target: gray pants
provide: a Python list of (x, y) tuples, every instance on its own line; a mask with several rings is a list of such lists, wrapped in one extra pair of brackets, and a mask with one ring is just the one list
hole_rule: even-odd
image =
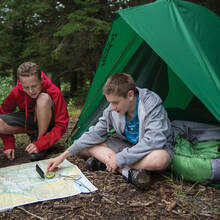
[[(116, 136), (117, 137), (109, 137), (105, 143), (106, 143), (108, 147), (112, 149), (113, 151), (117, 153), (123, 150), (123, 149), (128, 147), (129, 148), (135, 145), (121, 138)], [(174, 156), (174, 154), (172, 146), (170, 144), (166, 146), (162, 149), (166, 151), (167, 151), (168, 155), (169, 153), (170, 158), (170, 162), (171, 162)]]

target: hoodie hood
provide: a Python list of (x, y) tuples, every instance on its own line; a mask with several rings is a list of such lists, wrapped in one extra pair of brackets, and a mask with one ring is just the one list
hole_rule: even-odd
[[(41, 73), (41, 78), (43, 78), (42, 91), (45, 91), (46, 93), (47, 90), (52, 84), (51, 80), (42, 72)], [(25, 93), (25, 91), (24, 91), (20, 81), (19, 79), (17, 82), (16, 88), (17, 87), (19, 91)]]
[[(28, 103), (32, 103), (32, 100), (34, 103), (34, 119), (35, 123), (37, 121), (36, 108), (36, 103), (37, 102), (33, 101), (35, 99), (33, 99), (24, 91), (21, 83), (19, 79), (17, 82), (17, 86), (16, 86), (20, 93), (21, 92), (23, 95), (24, 93), (25, 99), (24, 103), (25, 107), (25, 113), (26, 117), (25, 124), (25, 131), (27, 128), (26, 126), (27, 122), (28, 105)], [(41, 92), (47, 92), (47, 91), (50, 87), (52, 84), (50, 79), (42, 72), (41, 73), (41, 78), (43, 78), (42, 89), (41, 87)]]
[[(46, 150), (53, 146), (54, 143), (59, 140), (66, 130), (68, 125), (69, 118), (66, 104), (63, 96), (59, 88), (57, 88), (45, 74), (41, 71), (41, 75), (43, 78), (41, 92), (47, 93), (51, 98), (53, 102), (53, 110), (54, 124), (53, 128), (44, 135), (37, 139), (37, 141), (33, 142), (37, 147), (39, 152)], [(36, 120), (36, 99), (32, 99), (23, 89), (20, 81), (17, 81), (17, 85), (13, 88), (5, 99), (0, 107), (0, 114), (6, 114), (11, 113), (17, 111), (24, 112), (26, 113), (25, 127), (26, 129), (27, 116), (28, 112), (35, 114), (35, 122)], [(3, 140), (4, 146), (4, 150), (11, 149), (15, 149), (15, 139), (13, 135), (0, 135)]]

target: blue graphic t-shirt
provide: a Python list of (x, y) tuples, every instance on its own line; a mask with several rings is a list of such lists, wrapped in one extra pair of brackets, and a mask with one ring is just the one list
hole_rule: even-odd
[(136, 144), (138, 142), (139, 136), (139, 123), (138, 112), (139, 96), (140, 95), (136, 94), (136, 111), (134, 116), (129, 122), (127, 119), (127, 113), (125, 116), (126, 123), (125, 130), (125, 135), (128, 141), (134, 144)]

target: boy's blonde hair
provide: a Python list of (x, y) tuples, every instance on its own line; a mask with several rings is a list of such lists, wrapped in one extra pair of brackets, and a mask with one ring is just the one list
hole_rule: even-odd
[(121, 96), (125, 98), (127, 97), (128, 93), (128, 91), (133, 90), (135, 94), (137, 91), (136, 87), (135, 82), (131, 75), (124, 73), (115, 73), (109, 77), (103, 88), (103, 94), (106, 95), (114, 95)]
[(30, 62), (26, 62), (22, 63), (18, 68), (17, 73), (18, 80), (20, 76), (28, 77), (29, 76), (36, 75), (40, 80), (41, 78), (41, 71), (39, 67), (36, 63)]

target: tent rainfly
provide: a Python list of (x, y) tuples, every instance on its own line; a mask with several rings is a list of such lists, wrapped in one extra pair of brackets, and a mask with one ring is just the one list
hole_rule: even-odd
[(196, 4), (180, 0), (159, 0), (152, 3), (121, 10), (120, 9), (116, 15), (93, 81), (83, 108), (75, 128), (72, 140), (79, 138), (91, 125), (95, 124), (101, 115), (104, 108), (108, 105), (102, 93), (102, 88), (108, 77), (117, 72), (125, 72), (131, 74), (139, 87), (145, 87), (156, 92), (162, 98), (164, 106), (167, 110), (171, 120), (178, 119), (218, 124), (220, 119), (220, 42), (219, 38), (220, 34), (220, 21), (217, 15), (205, 8)]

